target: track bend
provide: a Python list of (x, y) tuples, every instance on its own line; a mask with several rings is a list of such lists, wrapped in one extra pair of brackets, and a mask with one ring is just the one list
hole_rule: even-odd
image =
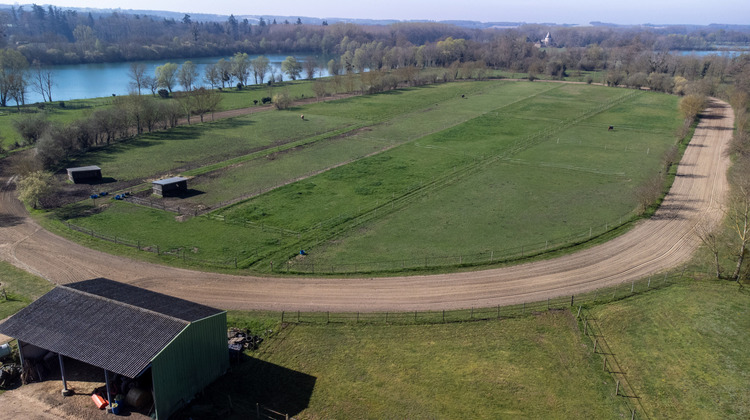
[(50, 233), (33, 221), (16, 198), (12, 178), (0, 178), (0, 258), (59, 285), (97, 277), (104, 277), (221, 308), (245, 310), (256, 309), (318, 311), (388, 311), (433, 310), (496, 306), (542, 300), (552, 297), (576, 294), (637, 279), (678, 266), (689, 259), (699, 244), (694, 229), (700, 223), (718, 224), (722, 216), (720, 209), (726, 197), (728, 186), (726, 177), (729, 161), (726, 151), (733, 132), (733, 112), (727, 103), (712, 99), (679, 166), (677, 177), (661, 208), (652, 219), (641, 222), (629, 232), (607, 243), (556, 259), (497, 269), (436, 275), (372, 278), (271, 278), (226, 275), (193, 271), (137, 261), (92, 250)]

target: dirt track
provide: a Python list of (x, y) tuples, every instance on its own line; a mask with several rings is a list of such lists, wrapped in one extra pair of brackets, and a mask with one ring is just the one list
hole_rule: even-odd
[(224, 309), (248, 309), (358, 311), (374, 311), (431, 310), (494, 306), (542, 300), (550, 297), (575, 294), (610, 285), (642, 278), (654, 273), (678, 266), (688, 260), (699, 244), (693, 228), (703, 221), (715, 224), (721, 217), (720, 207), (727, 193), (726, 171), (730, 162), (725, 152), (732, 135), (733, 117), (731, 109), (726, 103), (714, 100), (706, 112), (682, 161), (672, 190), (653, 219), (641, 223), (628, 233), (605, 244), (557, 259), (498, 269), (441, 275), (352, 279), (316, 278), (270, 278), (234, 276), (185, 270), (136, 261), (91, 250), (45, 231), (29, 218), (23, 206), (16, 200), (11, 180), (0, 177), (0, 258), (56, 283), (65, 283), (97, 277), (105, 277)]

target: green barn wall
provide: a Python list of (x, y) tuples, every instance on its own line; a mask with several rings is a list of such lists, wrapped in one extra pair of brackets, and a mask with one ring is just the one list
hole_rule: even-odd
[(152, 362), (152, 377), (157, 419), (167, 419), (171, 414), (193, 398), (199, 392), (209, 384), (225, 373), (229, 366), (227, 342), (226, 311), (222, 313), (194, 322), (187, 326), (171, 343), (155, 356)]

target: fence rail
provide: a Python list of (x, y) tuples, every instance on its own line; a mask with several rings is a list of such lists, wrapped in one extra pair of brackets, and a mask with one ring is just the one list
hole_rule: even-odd
[(586, 307), (618, 300), (668, 286), (683, 281), (690, 281), (692, 275), (706, 273), (690, 272), (683, 269), (677, 271), (664, 273), (640, 280), (622, 283), (615, 286), (581, 294), (555, 297), (544, 300), (511, 305), (498, 305), (493, 307), (471, 308), (455, 310), (425, 311), (352, 312), (328, 312), (282, 311), (279, 315), (282, 323), (314, 324), (374, 324), (415, 325), (465, 322), (519, 317), (551, 310), (564, 310)]
[(606, 338), (597, 322), (596, 318), (586, 309), (580, 308), (577, 316), (583, 328), (583, 333), (591, 340), (593, 353), (601, 355), (603, 370), (612, 376), (614, 384), (614, 393), (615, 397), (622, 397), (629, 411), (631, 420), (638, 418), (648, 418), (646, 412), (636, 391), (628, 379), (627, 374), (627, 369), (618, 362), (617, 355), (607, 342)]
[(581, 244), (595, 238), (613, 231), (632, 221), (636, 217), (636, 213), (629, 213), (612, 222), (590, 227), (584, 231), (563, 237), (497, 250), (454, 255), (432, 255), (416, 256), (387, 260), (373, 260), (344, 263), (338, 263), (334, 261), (316, 260), (314, 256), (291, 259), (278, 270), (292, 274), (348, 274), (382, 272), (393, 272), (439, 268), (483, 265), (513, 261), (531, 257)]
[(114, 235), (109, 235), (87, 228), (75, 225), (66, 220), (65, 224), (69, 229), (77, 231), (96, 238), (137, 249), (139, 251), (150, 252), (159, 255), (163, 255), (172, 256), (176, 259), (180, 259), (184, 262), (196, 263), (202, 265), (233, 268), (238, 268), (238, 261), (236, 257), (224, 260), (214, 260), (198, 258), (190, 255), (188, 250), (190, 247), (171, 249), (160, 248), (159, 245), (153, 245), (142, 243), (141, 241), (128, 239)]

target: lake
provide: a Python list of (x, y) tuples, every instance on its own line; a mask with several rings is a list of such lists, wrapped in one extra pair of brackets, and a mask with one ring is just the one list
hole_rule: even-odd
[[(52, 97), (53, 101), (62, 101), (74, 99), (83, 99), (116, 95), (125, 95), (129, 93), (131, 79), (128, 74), (130, 70), (131, 62), (105, 63), (51, 66), (47, 68), (52, 70), (53, 80)], [(153, 61), (137, 61), (146, 65), (146, 74), (154, 77), (156, 67), (168, 62), (172, 62), (180, 65), (188, 60), (195, 63), (198, 71), (197, 86), (206, 86), (203, 80), (204, 70), (207, 65), (216, 63), (220, 58), (228, 60), (232, 57), (204, 57), (205, 58), (161, 60)], [(289, 55), (273, 54), (264, 54), (270, 61), (272, 69), (270, 73), (266, 75), (266, 80), (273, 74), (281, 74), (281, 62)], [(42, 97), (29, 86), (26, 97), (27, 104), (43, 101)], [(315, 77), (323, 77), (328, 76), (327, 68), (321, 68)], [(299, 62), (303, 62), (306, 56), (294, 56)], [(328, 63), (317, 56), (321, 61), (320, 65), (325, 67)], [(253, 84), (254, 80), (251, 74), (248, 82)], [(16, 105), (14, 101), (9, 101), (9, 105)], [(251, 60), (259, 55), (250, 55)], [(284, 81), (289, 79), (284, 73)], [(175, 88), (181, 91), (181, 86)], [(303, 70), (302, 77), (306, 75)]]
[(750, 51), (746, 50), (681, 50), (676, 53), (685, 56), (689, 55), (702, 56), (717, 55), (719, 56), (733, 58), (738, 56), (742, 54), (746, 54), (750, 52)]

